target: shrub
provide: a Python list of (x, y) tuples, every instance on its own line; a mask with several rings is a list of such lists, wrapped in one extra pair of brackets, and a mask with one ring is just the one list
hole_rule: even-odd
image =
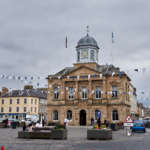
[(56, 126), (61, 124), (58, 122), (50, 122), (49, 121), (48, 126)]
[(65, 126), (61, 124), (57, 124), (59, 125), (56, 125), (55, 129), (65, 129)]
[(96, 125), (95, 124), (93, 128), (95, 129), (101, 129), (106, 128), (106, 125), (101, 125), (100, 128), (99, 128), (97, 124)]

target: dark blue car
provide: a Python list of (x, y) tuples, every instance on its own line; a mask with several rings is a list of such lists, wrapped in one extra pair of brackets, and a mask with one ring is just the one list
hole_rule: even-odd
[(132, 132), (138, 132), (139, 131), (146, 132), (146, 129), (143, 122), (138, 120), (139, 121), (134, 121), (133, 127), (132, 128)]

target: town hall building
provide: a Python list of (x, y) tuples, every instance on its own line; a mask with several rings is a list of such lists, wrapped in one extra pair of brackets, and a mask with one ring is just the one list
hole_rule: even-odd
[(70, 125), (90, 125), (92, 118), (96, 120), (100, 116), (102, 123), (105, 119), (110, 122), (122, 122), (125, 120), (126, 116), (130, 114), (130, 104), (129, 91), (130, 79), (125, 72), (119, 70), (119, 68), (112, 65), (102, 65), (98, 64), (98, 57), (100, 49), (95, 39), (88, 34), (79, 40), (76, 47), (76, 53), (77, 57), (76, 63), (73, 64), (73, 67), (67, 67), (63, 69), (59, 72), (53, 75), (49, 75), (47, 78), (48, 82), (48, 92), (47, 115), (47, 123), (55, 122), (64, 123), (64, 119), (67, 118)]

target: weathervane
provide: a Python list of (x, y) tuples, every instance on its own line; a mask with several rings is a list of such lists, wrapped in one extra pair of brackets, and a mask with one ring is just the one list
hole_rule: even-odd
[(89, 25), (86, 26), (87, 30), (87, 35), (88, 37), (89, 29)]

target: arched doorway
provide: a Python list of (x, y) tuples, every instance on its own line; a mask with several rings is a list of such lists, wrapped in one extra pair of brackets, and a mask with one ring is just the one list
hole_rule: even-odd
[(81, 110), (80, 113), (80, 125), (86, 125), (86, 111), (85, 110)]

